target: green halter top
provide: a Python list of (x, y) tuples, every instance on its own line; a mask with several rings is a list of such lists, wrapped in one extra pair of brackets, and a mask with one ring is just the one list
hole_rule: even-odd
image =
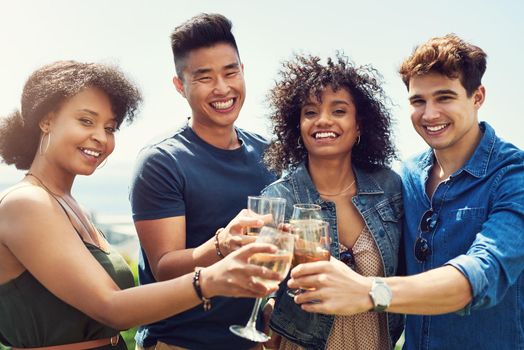
[[(22, 348), (41, 347), (66, 344), (111, 337), (119, 332), (100, 323), (59, 299), (49, 291), (32, 276), (27, 270), (13, 280), (0, 285), (0, 342), (6, 345)], [(119, 253), (112, 249), (108, 253), (89, 243), (84, 243), (86, 247), (121, 289), (129, 288), (134, 286), (133, 276), (128, 265)], [(125, 342), (121, 339), (117, 346), (107, 346), (102, 348), (115, 350), (126, 349)]]

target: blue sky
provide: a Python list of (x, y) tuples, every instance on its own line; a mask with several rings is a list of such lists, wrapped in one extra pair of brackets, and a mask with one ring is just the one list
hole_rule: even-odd
[[(382, 1), (281, 1), (136, 1), (69, 0), (16, 1), (0, 0), (1, 17), (0, 24), (0, 116), (4, 116), (18, 107), (23, 84), (31, 72), (42, 65), (60, 59), (114, 63), (120, 65), (142, 89), (145, 99), (140, 118), (133, 125), (123, 128), (117, 136), (117, 148), (105, 167), (90, 177), (79, 178), (74, 190), (77, 197), (88, 209), (116, 213), (128, 213), (127, 190), (131, 170), (138, 150), (150, 140), (182, 124), (190, 113), (185, 100), (178, 95), (171, 82), (174, 71), (169, 43), (169, 34), (176, 25), (200, 12), (220, 12), (231, 19), (245, 70), (247, 98), (237, 125), (269, 136), (265, 97), (276, 77), (281, 61), (289, 58), (293, 52), (313, 53), (325, 57), (341, 50), (359, 64), (371, 64), (384, 75), (386, 92), (397, 105), (394, 109), (396, 143), (404, 159), (426, 147), (413, 130), (409, 118), (406, 90), (396, 72), (401, 61), (410, 54), (414, 46), (430, 38), (452, 32), (483, 48), (488, 53), (488, 69), (483, 81), (487, 91), (487, 99), (478, 117), (492, 124), (501, 136), (524, 148), (524, 141), (520, 134), (524, 129), (520, 108), (524, 55), (521, 42), (524, 35), (524, 2), (518, 0), (484, 1), (414, 1), (410, 0)], [(0, 164), (0, 189), (19, 180), (24, 173)]]

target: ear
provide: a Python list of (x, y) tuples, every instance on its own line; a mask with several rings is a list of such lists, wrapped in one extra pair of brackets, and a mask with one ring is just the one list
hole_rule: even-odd
[(184, 90), (183, 81), (179, 78), (180, 77), (174, 76), (172, 81), (177, 91), (185, 98), (186, 98), (186, 95)]
[(39, 123), (39, 126), (41, 130), (44, 134), (46, 134), (50, 132), (51, 121), (52, 117), (52, 113), (48, 113)]
[(485, 100), (486, 94), (485, 87), (482, 85), (481, 84), (473, 94), (474, 104), (477, 109), (479, 109), (482, 105)]
[(241, 66), (241, 70), (243, 74), (244, 72), (244, 65), (242, 62)]

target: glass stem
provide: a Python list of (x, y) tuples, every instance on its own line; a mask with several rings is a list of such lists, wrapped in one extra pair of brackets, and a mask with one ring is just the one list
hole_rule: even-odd
[(257, 298), (254, 305), (251, 315), (248, 322), (246, 326), (246, 328), (251, 328), (256, 329), (256, 324), (258, 313), (259, 308), (261, 304), (262, 300), (261, 298)]

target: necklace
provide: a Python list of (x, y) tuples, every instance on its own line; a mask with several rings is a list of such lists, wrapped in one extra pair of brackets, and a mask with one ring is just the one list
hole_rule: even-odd
[(108, 253), (108, 248), (104, 242), (99, 238), (97, 229), (95, 228), (90, 220), (82, 211), (75, 207), (75, 202), (68, 199), (64, 196), (54, 193), (44, 184), (42, 180), (31, 172), (27, 172), (25, 176), (30, 176), (37, 180), (38, 184), (53, 196), (59, 203), (66, 212), (66, 213), (71, 220), (74, 214), (75, 221), (82, 227), (84, 231), (78, 227), (71, 221), (77, 233), (81, 236), (82, 240), (92, 244), (104, 251)]
[(354, 181), (341, 191), (337, 193), (333, 194), (323, 193), (319, 192), (320, 195), (325, 196), (337, 196), (342, 194), (346, 192), (355, 184), (355, 180), (352, 180)]
[(56, 193), (52, 191), (45, 185), (41, 179), (32, 173), (30, 172), (28, 172), (24, 175), (33, 177), (39, 184), (42, 187), (50, 193), (56, 196), (61, 196)]

